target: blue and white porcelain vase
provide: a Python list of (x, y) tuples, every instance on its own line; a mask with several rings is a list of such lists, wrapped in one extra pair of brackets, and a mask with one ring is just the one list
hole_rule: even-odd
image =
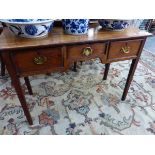
[(0, 20), (2, 22), (6, 24), (6, 25), (10, 30), (12, 32), (16, 35), (21, 37), (30, 38), (36, 38), (40, 37), (47, 36), (50, 31), (52, 30), (53, 26), (54, 20), (48, 19), (2, 19), (4, 20)]
[(89, 27), (89, 19), (63, 19), (62, 21), (64, 32), (67, 34), (79, 35), (83, 34), (87, 34)]

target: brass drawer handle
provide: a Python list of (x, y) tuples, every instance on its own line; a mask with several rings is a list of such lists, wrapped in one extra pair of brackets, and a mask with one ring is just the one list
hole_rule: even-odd
[(88, 56), (92, 54), (93, 52), (92, 48), (90, 47), (85, 47), (87, 48), (84, 48), (82, 53), (84, 54), (82, 55)]
[(43, 56), (39, 56), (34, 58), (34, 63), (38, 65), (42, 65), (43, 64), (47, 61), (47, 57)]
[(126, 54), (129, 53), (130, 53), (130, 47), (126, 46), (124, 47), (123, 48), (122, 46), (121, 51)]

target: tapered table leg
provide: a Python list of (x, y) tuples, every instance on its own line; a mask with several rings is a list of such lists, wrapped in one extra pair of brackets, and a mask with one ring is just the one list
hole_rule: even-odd
[(28, 91), (30, 95), (33, 95), (33, 93), (31, 85), (28, 77), (24, 77), (25, 83), (27, 87)]
[(77, 72), (77, 62), (74, 62), (73, 71), (76, 72)]
[(105, 64), (105, 68), (103, 80), (106, 80), (107, 78), (108, 73), (109, 71), (110, 63), (106, 63), (108, 64)]
[(1, 76), (5, 76), (5, 65), (1, 55), (0, 54), (1, 67)]
[(81, 66), (83, 63), (83, 61), (80, 61)]
[(125, 86), (124, 91), (122, 96), (122, 100), (123, 102), (126, 98), (130, 85), (134, 75), (138, 62), (139, 59), (137, 58), (138, 59), (133, 59), (131, 65), (128, 76)]
[(23, 93), (22, 87), (21, 86), (19, 77), (17, 76), (15, 68), (14, 68), (10, 58), (10, 56), (8, 52), (7, 53), (3, 53), (2, 56), (2, 57), (5, 62), (6, 67), (13, 83), (13, 85), (15, 89), (20, 102), (23, 109), (23, 110), (28, 122), (29, 122), (30, 125), (34, 124), (33, 123), (30, 113), (28, 109), (28, 108), (25, 97)]
[(20, 82), (19, 78), (15, 79), (14, 78), (13, 82), (16, 92), (22, 107), (25, 115), (27, 119), (27, 120), (31, 126), (33, 123), (29, 110), (28, 109), (28, 108), (25, 97), (23, 93), (23, 92)]

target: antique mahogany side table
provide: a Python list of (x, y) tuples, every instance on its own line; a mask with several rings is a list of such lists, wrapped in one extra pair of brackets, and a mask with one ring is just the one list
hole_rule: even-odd
[(14, 86), (17, 94), (25, 115), (30, 125), (34, 124), (33, 123), (30, 113), (28, 109), (26, 101), (20, 82), (20, 78), (24, 77), (28, 90), (30, 95), (33, 94), (29, 80), (28, 76), (39, 74), (49, 73), (54, 71), (58, 71), (65, 72), (69, 67), (73, 63), (79, 61), (85, 61), (94, 58), (99, 58), (104, 65), (105, 63), (105, 71), (104, 75), (103, 80), (107, 79), (108, 72), (110, 65), (110, 63), (119, 61), (132, 59), (131, 65), (127, 79), (122, 97), (122, 100), (125, 100), (131, 82), (138, 62), (145, 42), (147, 37), (152, 35), (150, 33), (131, 28), (121, 32), (114, 32), (101, 30), (97, 25), (89, 29), (88, 35), (77, 36), (64, 34), (62, 28), (56, 27), (52, 31), (47, 38), (29, 39), (17, 37), (10, 33), (5, 27), (0, 37), (0, 54), (2, 59), (5, 64)]

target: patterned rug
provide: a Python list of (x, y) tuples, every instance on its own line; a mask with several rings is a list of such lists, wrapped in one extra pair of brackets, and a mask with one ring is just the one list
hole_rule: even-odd
[(124, 61), (117, 63), (112, 63), (110, 68), (108, 77), (106, 81), (102, 81), (104, 70), (104, 66), (98, 59), (84, 62), (82, 66), (78, 64), (78, 71), (74, 72), (70, 70), (66, 73), (52, 73), (51, 76), (45, 75), (29, 77), (31, 82), (34, 94), (33, 96), (29, 96), (23, 80), (21, 80), (30, 112), (33, 118), (34, 126), (29, 126), (26, 120), (14, 89), (10, 83), (10, 78), (0, 79), (0, 134), (23, 134), (28, 135), (39, 134), (43, 135), (44, 134), (62, 135), (66, 134), (70, 135), (87, 134), (102, 135), (113, 134), (111, 135), (118, 134), (124, 135), (131, 134), (155, 134), (155, 59), (155, 55), (145, 50), (143, 52), (127, 97), (125, 101), (121, 101), (121, 98), (131, 61)]

